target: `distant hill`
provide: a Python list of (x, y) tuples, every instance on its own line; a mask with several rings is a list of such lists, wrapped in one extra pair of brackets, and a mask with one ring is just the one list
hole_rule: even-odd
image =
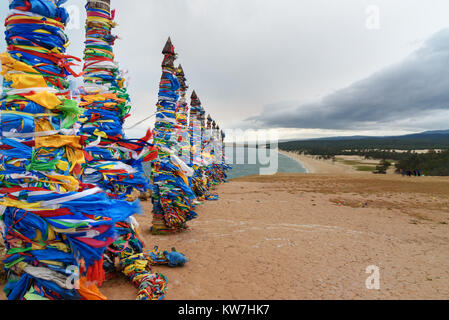
[(348, 136), (328, 137), (308, 139), (298, 140), (284, 140), (280, 143), (288, 142), (305, 141), (350, 141), (354, 140), (375, 139), (397, 139), (401, 140), (403, 139), (407, 140), (412, 139), (430, 139), (435, 138), (440, 139), (449, 138), (449, 129), (447, 130), (443, 130), (427, 131), (419, 133), (399, 136)]
[[(361, 136), (340, 136), (336, 137), (332, 137), (316, 138), (305, 140), (302, 141), (320, 141), (326, 140), (324, 141), (342, 140), (358, 140), (368, 138), (381, 138), (383, 137), (379, 137)], [(290, 141), (292, 141), (291, 139)]]
[(283, 142), (279, 143), (279, 148), (284, 150), (299, 151), (314, 154), (333, 153), (348, 150), (393, 150), (397, 149), (404, 150), (444, 149), (449, 149), (449, 130), (441, 130), (437, 131), (428, 131), (420, 133), (400, 136), (371, 137), (367, 136), (334, 137)]
[(449, 134), (449, 129), (447, 130), (443, 130), (427, 131), (420, 134), (424, 134), (422, 135), (426, 134)]

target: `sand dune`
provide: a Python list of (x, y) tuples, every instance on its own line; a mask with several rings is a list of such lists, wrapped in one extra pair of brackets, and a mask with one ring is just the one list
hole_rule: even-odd
[[(300, 174), (281, 174), (276, 176), (240, 178), (218, 188), (220, 201), (206, 203), (198, 209), (199, 218), (193, 221), (188, 232), (171, 236), (152, 236), (148, 231), (151, 224), (151, 203), (144, 203), (145, 215), (138, 217), (143, 237), (148, 246), (158, 245), (163, 248), (175, 247), (190, 259), (185, 268), (173, 269), (155, 266), (154, 271), (164, 273), (169, 278), (168, 300), (175, 299), (449, 299), (449, 257), (449, 178), (404, 178), (399, 176)], [(110, 299), (135, 299), (136, 290), (124, 277), (105, 283), (102, 292)], [(380, 290), (368, 290), (365, 284), (367, 277), (366, 268), (372, 264), (380, 268)]]
[[(449, 299), (447, 283), (449, 276), (449, 235), (448, 230), (449, 178), (425, 178), (379, 177), (372, 175), (336, 176), (284, 174), (272, 177), (251, 177), (239, 179), (219, 187), (220, 201), (207, 203), (199, 209), (200, 218), (191, 223), (191, 230), (183, 234), (167, 237), (153, 237), (146, 230), (150, 227), (149, 203), (145, 203), (147, 217), (139, 217), (146, 242), (168, 248), (174, 246), (189, 257), (190, 261), (183, 269), (154, 268), (169, 277), (169, 289), (167, 299), (429, 299)], [(123, 280), (107, 284), (103, 291), (109, 298), (133, 299), (136, 291)], [(367, 278), (366, 269), (370, 264), (380, 267), (381, 290), (367, 290), (365, 284)]]

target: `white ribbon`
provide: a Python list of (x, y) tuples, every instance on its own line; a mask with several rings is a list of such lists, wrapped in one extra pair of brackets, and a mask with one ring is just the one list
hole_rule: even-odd
[(139, 224), (135, 218), (134, 216), (130, 216), (129, 219), (132, 225), (137, 229), (139, 229), (140, 225)]
[(77, 130), (75, 129), (62, 129), (58, 130), (44, 131), (39, 132), (23, 133), (7, 132), (3, 132), (3, 137), (10, 138), (24, 138), (39, 137), (55, 135), (61, 133), (64, 135), (76, 135)]
[[(61, 91), (51, 87), (35, 87), (31, 88), (19, 89), (15, 89), (7, 90), (9, 89), (4, 89), (4, 91), (7, 91), (9, 95), (20, 94), (25, 94), (31, 92), (36, 92), (38, 93), (48, 91), (46, 92), (53, 93), (60, 93)], [(66, 91), (68, 90), (63, 90)]]
[(31, 179), (37, 181), (39, 178), (36, 176), (29, 174), (6, 174), (6, 176), (10, 176), (11, 178), (15, 180), (24, 179)]
[(97, 140), (92, 142), (88, 145), (87, 144), (87, 148), (92, 147), (98, 146), (99, 145), (101, 141), (101, 137), (98, 137)]
[[(0, 220), (0, 228), (3, 235), (5, 235), (5, 233), (6, 227), (4, 223), (1, 218)], [(3, 216), (5, 211), (7, 207), (3, 206), (0, 205), (0, 218)]]
[(22, 270), (33, 277), (53, 282), (55, 283), (62, 288), (71, 290), (70, 289), (70, 281), (68, 281), (69, 277), (65, 276), (58, 272), (42, 267), (33, 267), (29, 265)]
[(171, 161), (175, 164), (178, 164), (185, 175), (189, 177), (193, 176), (194, 172), (193, 169), (186, 165), (184, 161), (180, 159), (176, 154), (175, 156), (175, 151), (167, 148), (166, 147), (162, 147), (160, 148), (162, 152), (170, 154)]
[(194, 170), (185, 164), (186, 163), (177, 156), (178, 155), (172, 154), (171, 156), (171, 160), (175, 163), (179, 165), (181, 168), (181, 169), (186, 176), (191, 177), (194, 175)]
[(82, 198), (85, 197), (89, 196), (102, 191), (99, 187), (91, 189), (85, 191), (76, 193), (68, 196), (57, 199), (42, 202), (41, 205), (44, 209), (44, 207), (49, 207), (57, 205)]

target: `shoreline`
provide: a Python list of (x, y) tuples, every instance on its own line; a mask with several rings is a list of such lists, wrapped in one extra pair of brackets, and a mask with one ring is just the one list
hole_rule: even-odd
[(302, 165), (306, 170), (308, 174), (366, 174), (366, 172), (362, 172), (355, 170), (352, 166), (346, 165), (328, 160), (319, 160), (315, 159), (311, 156), (307, 155), (299, 154), (278, 149), (278, 152), (296, 161)]
[(295, 161), (301, 165), (306, 171), (305, 173), (307, 174), (316, 173), (314, 168), (313, 167), (310, 163), (306, 163), (306, 161), (301, 161), (300, 156), (299, 154), (294, 154), (296, 153), (289, 152), (279, 149), (278, 148), (278, 153), (283, 155)]
[(314, 168), (309, 164), (306, 165), (306, 164), (302, 162), (299, 158), (294, 157), (290, 152), (282, 151), (284, 150), (277, 149), (278, 153), (283, 155), (293, 160), (299, 164), (299, 165), (305, 169), (305, 173), (307, 174), (316, 173), (314, 172)]

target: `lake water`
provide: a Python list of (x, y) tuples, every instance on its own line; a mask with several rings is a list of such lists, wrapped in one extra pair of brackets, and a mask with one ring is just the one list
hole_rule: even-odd
[[(234, 161), (231, 165), (233, 169), (227, 173), (230, 180), (240, 177), (255, 175), (260, 175), (264, 170), (268, 173), (306, 173), (307, 171), (299, 162), (276, 151), (276, 150), (248, 148), (235, 148), (233, 156)], [(267, 165), (267, 158), (270, 159), (271, 165)], [(260, 154), (262, 155), (262, 159), (258, 159)], [(253, 160), (257, 154), (256, 161)], [(265, 169), (270, 168), (270, 171)], [(228, 158), (231, 158), (231, 154)]]
[[(235, 148), (230, 153), (230, 147), (227, 147), (227, 155), (228, 159), (233, 159), (231, 165), (233, 169), (228, 172), (228, 178), (231, 180), (240, 177), (255, 175), (259, 175), (264, 172), (269, 174), (280, 173), (305, 173), (307, 171), (300, 163), (293, 159), (277, 152), (278, 151), (266, 149), (244, 148), (239, 147)], [(146, 174), (149, 175), (151, 171), (151, 167), (147, 164), (143, 165)]]

